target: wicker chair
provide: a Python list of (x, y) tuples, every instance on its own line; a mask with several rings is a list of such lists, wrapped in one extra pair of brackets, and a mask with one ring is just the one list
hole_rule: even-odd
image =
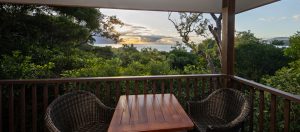
[(106, 106), (93, 94), (89, 92), (81, 91), (77, 91), (75, 92), (71, 92), (57, 98), (48, 106), (45, 117), (46, 125), (50, 132), (93, 132), (97, 131), (98, 132), (107, 131), (109, 124), (113, 114), (114, 109)]
[(240, 132), (244, 122), (246, 120), (250, 110), (250, 106), (248, 100), (240, 91), (232, 89), (224, 88), (223, 89), (219, 89), (210, 94), (207, 98), (201, 101), (191, 101), (187, 102), (189, 116), (190, 116), (198, 130), (201, 132)]

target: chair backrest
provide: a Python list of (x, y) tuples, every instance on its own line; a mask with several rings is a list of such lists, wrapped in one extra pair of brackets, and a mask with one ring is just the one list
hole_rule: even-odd
[[(243, 110), (247, 110), (249, 106), (249, 103), (246, 97), (243, 93), (237, 90), (228, 88), (223, 88), (217, 90), (212, 93), (207, 97), (209, 102), (208, 107), (209, 114), (212, 116), (214, 116), (224, 120), (225, 122), (229, 122), (233, 120), (242, 114)], [(244, 108), (247, 107), (246, 109)]]
[(93, 94), (89, 92), (83, 91), (77, 91), (75, 92), (71, 92), (61, 96), (56, 99), (49, 105), (47, 109), (45, 118), (46, 124), (50, 131), (72, 131), (76, 129), (80, 126), (82, 126), (94, 120), (95, 121), (99, 120), (100, 117), (96, 111), (97, 111), (100, 100)]

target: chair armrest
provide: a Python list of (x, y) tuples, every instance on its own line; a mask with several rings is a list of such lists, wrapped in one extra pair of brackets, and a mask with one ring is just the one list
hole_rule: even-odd
[(205, 112), (207, 108), (207, 102), (204, 100), (200, 101), (187, 101), (187, 108), (189, 116), (194, 117), (201, 113)]
[(98, 105), (98, 107), (102, 110), (98, 112), (102, 113), (100, 114), (103, 118), (103, 120), (104, 122), (109, 124), (111, 120), (115, 110), (115, 108), (112, 108), (105, 105), (98, 99), (96, 101)]
[(226, 124), (220, 125), (208, 125), (207, 130), (208, 131), (223, 131), (221, 132), (226, 131), (224, 132), (228, 131), (232, 131), (237, 130), (242, 127), (243, 123), (247, 120), (249, 112), (250, 112), (250, 108), (248, 104), (246, 104), (243, 108), (241, 114), (236, 118), (230, 122)]
[(110, 107), (107, 107), (106, 105), (104, 116), (105, 118), (104, 119), (105, 123), (108, 123), (109, 124), (113, 116), (115, 109)]

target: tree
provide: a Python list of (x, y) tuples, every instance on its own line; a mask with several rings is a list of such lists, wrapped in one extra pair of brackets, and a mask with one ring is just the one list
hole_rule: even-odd
[[(275, 75), (267, 76), (265, 76), (261, 81), (265, 84), (276, 88), (293, 94), (300, 95), (300, 32), (297, 32), (296, 34), (290, 37), (290, 47), (286, 48), (284, 52), (286, 56), (291, 57), (292, 57), (293, 60), (289, 65), (282, 68), (277, 71), (276, 71)], [(291, 131), (296, 131), (300, 129), (300, 128), (299, 124), (300, 120), (297, 115), (299, 115), (300, 113), (300, 106), (298, 105), (292, 105), (291, 116)], [(279, 102), (280, 106), (283, 107), (283, 102)], [(279, 113), (282, 114), (284, 113)]]
[(235, 39), (235, 45), (236, 47), (240, 45), (247, 44), (245, 45), (250, 44), (261, 44), (260, 39), (258, 39), (253, 33), (252, 34), (250, 30), (247, 31), (237, 32)]
[(285, 55), (286, 55), (296, 60), (299, 59), (300, 59), (300, 31), (297, 32), (297, 33), (289, 38), (290, 43), (290, 47), (285, 50)]
[[(92, 8), (68, 7), (57, 7), (34, 5), (1, 4), (0, 5), (0, 43), (0, 60), (5, 56), (12, 56), (15, 51), (19, 51), (24, 56), (30, 57), (30, 62), (37, 65), (44, 65), (50, 62), (54, 63), (54, 67), (51, 69), (55, 76), (65, 70), (81, 67), (84, 65), (76, 55), (80, 52), (83, 57), (88, 54), (79, 50), (84, 45), (90, 44), (94, 41), (93, 36), (96, 35), (110, 38), (117, 41), (120, 34), (116, 32), (114, 26), (123, 24), (114, 16), (107, 16), (101, 13), (98, 9)], [(1, 65), (5, 66), (7, 64), (3, 63)]]
[(294, 94), (300, 94), (300, 32), (297, 32), (296, 34), (290, 37), (290, 47), (286, 49), (285, 50), (285, 55), (293, 58), (294, 59), (288, 66), (281, 68), (283, 69), (278, 70), (274, 76), (268, 76), (263, 79), (266, 84), (280, 89)]
[(236, 66), (235, 70), (237, 75), (246, 78), (253, 80), (258, 81), (265, 75), (274, 75), (275, 72), (282, 67), (287, 65), (289, 60), (289, 58), (284, 56), (284, 52), (283, 50), (272, 45), (262, 43), (259, 39), (254, 36), (254, 34), (249, 31), (245, 32), (239, 32), (236, 37), (236, 42), (237, 46), (235, 47), (236, 59)]
[(217, 73), (218, 71), (217, 72), (218, 67), (214, 64), (211, 56), (205, 52), (208, 49), (204, 49), (200, 48), (202, 43), (197, 43), (191, 40), (190, 37), (191, 34), (194, 34), (198, 36), (206, 36), (206, 32), (207, 28), (208, 28), (213, 37), (216, 43), (212, 43), (217, 45), (217, 48), (214, 50), (217, 50), (217, 56), (219, 59), (219, 65), (221, 65), (221, 58), (222, 60), (221, 53), (221, 25), (222, 15), (217, 16), (217, 15), (212, 13), (210, 14), (214, 21), (214, 24), (209, 24), (209, 20), (204, 18), (202, 13), (179, 13), (179, 22), (175, 19), (171, 19), (171, 13), (169, 13), (169, 15), (168, 19), (172, 22), (179, 34), (182, 39), (182, 42), (192, 49), (195, 53), (205, 58), (206, 60), (211, 73)]
[(177, 44), (177, 46), (173, 47), (169, 54), (168, 59), (168, 60), (170, 64), (171, 68), (181, 70), (181, 71), (185, 69), (183, 68), (188, 65), (194, 65), (196, 64), (198, 60), (196, 59), (199, 58), (195, 54), (187, 52), (187, 50), (181, 44)]
[(114, 29), (114, 25), (118, 25), (122, 24), (116, 17), (112, 16), (113, 17), (106, 16), (100, 13), (98, 9), (90, 8), (68, 7), (55, 7), (32, 5), (0, 4), (0, 16), (1, 14), (0, 22), (1, 20), (0, 28), (1, 54), (9, 54), (15, 50), (25, 50), (29, 51), (30, 45), (37, 45), (42, 46), (46, 48), (51, 48), (57, 46), (74, 46), (90, 43), (94, 41), (92, 36), (99, 35), (117, 40), (119, 35)]
[(31, 57), (29, 56), (24, 56), (20, 54), (22, 53), (18, 51), (14, 51), (12, 56), (4, 55), (1, 57), (3, 58), (0, 62), (0, 78), (11, 79), (29, 79), (46, 78), (51, 77), (53, 73), (50, 71), (53, 69), (54, 65), (52, 62), (46, 63), (48, 64), (38, 65), (32, 62)]

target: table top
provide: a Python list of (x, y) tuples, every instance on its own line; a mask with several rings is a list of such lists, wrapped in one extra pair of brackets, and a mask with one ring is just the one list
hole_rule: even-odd
[(176, 98), (173, 94), (145, 94), (141, 95), (130, 95), (126, 96), (126, 95), (121, 96), (118, 103), (108, 130), (109, 132), (136, 131), (162, 131), (179, 130), (183, 130), (192, 129), (194, 125), (193, 123), (184, 110)]

